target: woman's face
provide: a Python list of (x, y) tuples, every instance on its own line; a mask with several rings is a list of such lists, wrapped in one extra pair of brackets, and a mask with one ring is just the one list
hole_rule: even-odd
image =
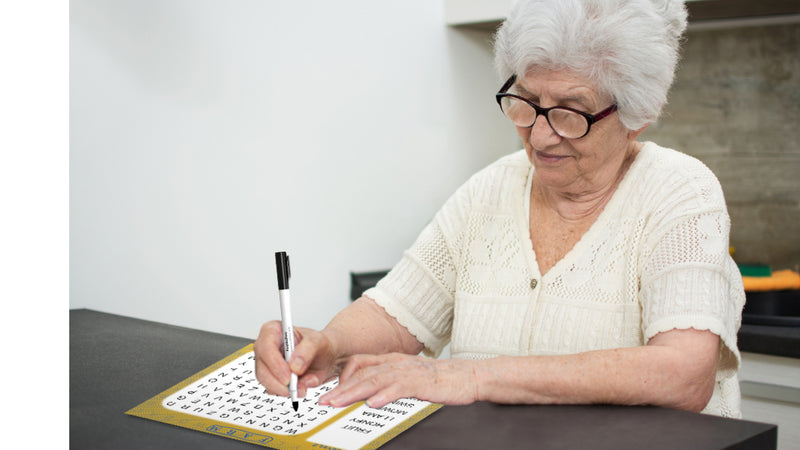
[[(531, 128), (517, 127), (517, 131), (523, 142), (530, 161), (534, 166), (537, 180), (542, 186), (577, 195), (601, 189), (618, 176), (635, 138), (643, 129), (637, 132), (629, 132), (621, 122), (616, 112), (591, 125), (589, 133), (580, 139), (564, 139), (554, 132), (544, 117), (539, 116)], [(613, 99), (603, 95), (588, 81), (562, 71), (530, 72), (524, 77), (518, 77), (516, 83), (509, 91), (526, 98), (542, 107), (565, 106), (594, 115), (613, 104)]]

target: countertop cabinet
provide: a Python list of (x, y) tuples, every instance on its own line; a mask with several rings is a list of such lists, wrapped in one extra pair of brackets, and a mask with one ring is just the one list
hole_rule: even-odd
[(743, 419), (778, 424), (778, 449), (800, 449), (800, 389), (800, 359), (756, 353), (742, 352), (742, 364), (739, 375), (742, 397), (742, 405)]

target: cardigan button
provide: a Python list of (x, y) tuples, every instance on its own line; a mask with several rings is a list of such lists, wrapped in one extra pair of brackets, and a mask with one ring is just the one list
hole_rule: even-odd
[(538, 283), (537, 279), (531, 279), (530, 284), (530, 286), (532, 290), (535, 289)]

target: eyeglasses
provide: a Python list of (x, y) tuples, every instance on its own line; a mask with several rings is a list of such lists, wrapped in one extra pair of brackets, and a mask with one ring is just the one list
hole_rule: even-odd
[(545, 116), (550, 126), (556, 134), (567, 139), (579, 139), (588, 134), (592, 124), (606, 117), (618, 109), (616, 103), (594, 115), (567, 107), (559, 106), (548, 108), (543, 108), (520, 96), (506, 93), (516, 80), (516, 75), (512, 75), (501, 88), (496, 95), (496, 99), (503, 113), (518, 127), (529, 128), (533, 126), (539, 115)]

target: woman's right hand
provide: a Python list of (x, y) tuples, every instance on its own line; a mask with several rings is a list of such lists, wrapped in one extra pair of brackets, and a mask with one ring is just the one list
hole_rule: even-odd
[(291, 373), (295, 373), (298, 377), (298, 397), (305, 397), (307, 388), (316, 387), (338, 375), (341, 370), (334, 352), (332, 342), (324, 333), (309, 328), (295, 328), (295, 349), (288, 364), (284, 358), (282, 329), (280, 321), (271, 321), (264, 324), (254, 344), (256, 378), (267, 390), (271, 394), (285, 396), (289, 395), (288, 389)]
[(272, 321), (264, 324), (254, 345), (256, 361), (256, 378), (271, 394), (288, 396), (288, 386), (292, 373), (298, 374), (298, 395), (304, 398), (307, 389), (319, 386), (340, 374), (349, 356), (356, 354), (380, 354), (396, 352), (417, 355), (424, 347), (410, 332), (373, 300), (362, 296), (336, 315), (322, 332), (306, 328), (295, 328), (295, 349), (288, 364), (284, 359), (281, 321)]

